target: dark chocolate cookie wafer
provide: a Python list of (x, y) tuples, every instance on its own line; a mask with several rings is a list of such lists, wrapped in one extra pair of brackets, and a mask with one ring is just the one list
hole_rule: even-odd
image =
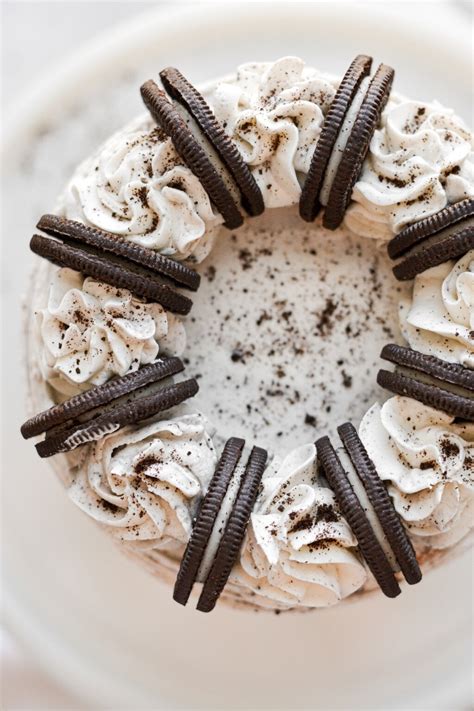
[(345, 212), (350, 201), (353, 187), (358, 178), (365, 158), (369, 149), (370, 142), (380, 119), (381, 114), (388, 99), (394, 76), (394, 70), (389, 66), (381, 64), (372, 78), (354, 123), (331, 186), (323, 217), (323, 227), (333, 230), (340, 226), (343, 220)]
[(409, 397), (417, 400), (428, 406), (441, 410), (454, 417), (470, 421), (474, 421), (474, 402), (435, 386), (426, 384), (395, 372), (380, 370), (377, 376), (377, 383), (382, 387), (397, 395)]
[(192, 171), (199, 179), (214, 205), (223, 217), (225, 226), (231, 229), (235, 229), (243, 224), (243, 217), (233, 196), (225, 182), (213, 165), (206, 152), (196, 139), (188, 125), (174, 106), (168, 99), (164, 91), (160, 89), (153, 80), (149, 80), (141, 86), (141, 94), (144, 102), (154, 119), (171, 139), (177, 152)]
[(37, 452), (42, 457), (48, 457), (58, 453), (70, 451), (82, 445), (100, 439), (107, 434), (114, 432), (127, 425), (134, 424), (147, 419), (155, 415), (159, 412), (165, 411), (177, 405), (196, 394), (199, 388), (196, 379), (191, 379), (168, 386), (163, 387), (152, 395), (146, 395), (121, 404), (109, 409), (103, 415), (99, 414), (90, 420), (67, 427), (61, 425), (48, 431), (44, 440), (36, 445)]
[(108, 255), (89, 245), (78, 247), (69, 242), (65, 243), (40, 235), (34, 235), (30, 242), (30, 249), (35, 253), (53, 263), (62, 267), (67, 267), (80, 272), (85, 275), (119, 288), (124, 288), (139, 296), (160, 304), (171, 312), (184, 315), (190, 312), (192, 302), (189, 298), (175, 291), (153, 271), (146, 269), (115, 255)]
[(261, 448), (253, 447), (242, 478), (238, 493), (215, 557), (202, 589), (196, 609), (206, 613), (213, 609), (228, 580), (230, 573), (239, 553), (251, 513), (257, 497), (267, 458), (267, 452)]
[(319, 462), (322, 466), (325, 475), (335, 495), (342, 512), (357, 539), (360, 550), (367, 564), (384, 594), (389, 597), (396, 597), (401, 591), (388, 560), (368, 520), (364, 510), (353, 488), (335, 450), (328, 437), (322, 437), (315, 443)]
[(393, 363), (399, 366), (410, 368), (419, 371), (435, 378), (440, 381), (454, 385), (469, 391), (474, 391), (474, 370), (465, 367), (460, 364), (448, 362), (434, 356), (421, 353), (406, 346), (402, 346), (397, 344), (388, 344), (383, 347), (380, 357)]
[(459, 202), (449, 205), (435, 214), (425, 218), (406, 227), (393, 238), (388, 244), (387, 248), (390, 258), (395, 259), (401, 256), (406, 252), (430, 236), (439, 232), (444, 229), (474, 216), (474, 199), (466, 199)]
[(101, 251), (113, 253), (137, 264), (173, 281), (182, 286), (196, 291), (200, 283), (200, 275), (195, 271), (180, 262), (167, 258), (155, 250), (143, 247), (120, 236), (91, 227), (79, 222), (70, 220), (60, 216), (49, 214), (44, 214), (36, 225), (38, 229), (53, 237), (64, 240), (70, 240), (95, 247)]
[(392, 269), (396, 278), (401, 281), (412, 279), (417, 275), (432, 267), (437, 266), (452, 259), (457, 259), (461, 257), (474, 247), (474, 217), (470, 216), (457, 223), (451, 225), (415, 244), (415, 246), (403, 255), (403, 260)]
[(172, 98), (185, 108), (197, 124), (204, 135), (214, 148), (235, 182), (241, 194), (243, 208), (252, 216), (260, 215), (264, 210), (264, 203), (262, 194), (248, 166), (244, 161), (235, 144), (226, 133), (204, 98), (177, 68), (169, 67), (160, 72), (160, 77), (167, 92)]
[(377, 376), (378, 384), (396, 394), (414, 398), (427, 405), (437, 409), (442, 410), (451, 415), (465, 420), (474, 421), (474, 371), (460, 365), (446, 362), (434, 356), (423, 354), (406, 347), (388, 343), (382, 350), (381, 357), (395, 364), (396, 368), (395, 372), (380, 370)]
[(312, 158), (309, 170), (303, 186), (299, 203), (299, 211), (301, 218), (309, 222), (314, 220), (320, 209), (319, 195), (325, 178), (326, 170), (338, 136), (349, 108), (364, 78), (369, 75), (372, 63), (372, 58), (364, 55), (358, 55), (350, 65), (340, 84), (324, 120), (321, 130)]
[(101, 385), (94, 387), (40, 413), (31, 418), (22, 425), (21, 432), (25, 439), (41, 434), (57, 426), (79, 417), (98, 407), (108, 404), (148, 385), (176, 374), (184, 370), (184, 365), (178, 357), (169, 357), (161, 358), (154, 363), (143, 366), (139, 369), (123, 376), (112, 379)]
[(236, 466), (239, 461), (245, 442), (242, 438), (230, 438), (226, 443), (193, 526), (193, 530), (182, 559), (174, 588), (173, 598), (178, 603), (186, 605), (196, 579), (211, 534)]
[(422, 576), (413, 546), (394, 507), (387, 490), (354, 427), (351, 423), (348, 422), (338, 427), (338, 432), (357, 474), (362, 482), (366, 492), (406, 581), (410, 584), (415, 584), (419, 582)]

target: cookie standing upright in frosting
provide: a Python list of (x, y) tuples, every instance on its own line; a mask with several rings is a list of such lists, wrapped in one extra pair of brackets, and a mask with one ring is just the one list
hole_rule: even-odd
[[(74, 432), (91, 429), (93, 442), (80, 441), (81, 455), (66, 454), (65, 462), (75, 462), (69, 494), (77, 504), (158, 570), (163, 562), (176, 569), (189, 541), (194, 543), (211, 497), (213, 473), (225, 496), (235, 492), (234, 505), (225, 507), (205, 568), (196, 575), (203, 583), (199, 609), (211, 610), (219, 595), (270, 610), (328, 606), (374, 585), (363, 556), (388, 594), (398, 594), (398, 564), (409, 582), (418, 582), (419, 574), (403, 525), (419, 550), (451, 545), (467, 535), (473, 498), (469, 425), (407, 398), (390, 398), (380, 412), (370, 409), (361, 427), (359, 440), (351, 424), (341, 431), (349, 456), (335, 452), (354, 487), (360, 473), (372, 508), (363, 530), (347, 508), (351, 488), (338, 491), (331, 462), (320, 445), (328, 476), (324, 481), (314, 445), (304, 446), (266, 466), (263, 450), (255, 449), (246, 473), (238, 469), (234, 487), (224, 485), (206, 420), (190, 406), (166, 399), (166, 412), (136, 408), (130, 391), (125, 402), (105, 405), (117, 420), (103, 422), (104, 413), (86, 413), (99, 427), (69, 420), (40, 444), (47, 454), (75, 443)], [(63, 219), (50, 216), (39, 225), (53, 238), (33, 241), (53, 263), (74, 255), (73, 270), (48, 267), (52, 286), (49, 304), (38, 316), (39, 353), (43, 370), (41, 385), (57, 401), (74, 396), (56, 408), (73, 408), (82, 396), (138, 379), (163, 356), (182, 352), (184, 324), (171, 310), (182, 312), (188, 296), (179, 290), (191, 284), (173, 281), (173, 302), (157, 303), (167, 289), (136, 282), (105, 284), (118, 267), (114, 257), (127, 258), (126, 272), (138, 254), (169, 270), (156, 281), (191, 272), (185, 261), (200, 262), (210, 250), (222, 224), (238, 226), (244, 214), (297, 206), (307, 175), (318, 160), (316, 147), (343, 85), (296, 59), (290, 56), (275, 62), (243, 65), (235, 76), (198, 92), (176, 72), (162, 74), (171, 99), (149, 84), (146, 100), (170, 135), (170, 139), (145, 116), (114, 136), (76, 172), (59, 206), (70, 232), (57, 231)], [(418, 231), (425, 217), (474, 194), (472, 136), (449, 110), (389, 95), (393, 72), (383, 65), (369, 78), (370, 58), (365, 57), (335, 137), (336, 156), (329, 161), (319, 196), (329, 227), (344, 223), (362, 235), (392, 237)], [(436, 259), (456, 258), (420, 274), (423, 263), (416, 254), (414, 297), (401, 309), (402, 327), (412, 347), (441, 360), (445, 375), (471, 367), (472, 325), (469, 237), (448, 253), (436, 250)], [(92, 236), (98, 236), (101, 270), (87, 277)], [(391, 478), (380, 462), (392, 451), (405, 463)], [(392, 403), (406, 403), (422, 424), (410, 439), (410, 414), (400, 413)], [(87, 238), (79, 257), (73, 250), (76, 229)], [(310, 318), (306, 324), (309, 337), (330, 338), (324, 328), (313, 333)], [(366, 423), (379, 433), (374, 451)], [(284, 292), (289, 273), (275, 288)], [(378, 417), (389, 436), (381, 437)], [(342, 233), (323, 237), (343, 241)], [(130, 244), (153, 252), (131, 251)], [(175, 393), (184, 384), (166, 385)], [(119, 255), (111, 247), (121, 241)], [(189, 144), (199, 147), (191, 156)], [(362, 489), (350, 501), (360, 500)]]

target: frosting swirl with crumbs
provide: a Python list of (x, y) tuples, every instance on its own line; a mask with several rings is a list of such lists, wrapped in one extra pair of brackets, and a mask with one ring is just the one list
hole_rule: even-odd
[(51, 277), (47, 306), (36, 313), (37, 323), (39, 359), (42, 375), (55, 392), (63, 396), (70, 396), (94, 385), (99, 385), (116, 375), (121, 376), (155, 360), (159, 353), (178, 355), (184, 350), (185, 342), (184, 326), (178, 318), (155, 303), (145, 303), (125, 289), (119, 289), (92, 279), (70, 269), (63, 268), (54, 271)]
[(359, 234), (388, 239), (408, 224), (434, 214), (450, 203), (457, 202), (467, 197), (474, 197), (474, 144), (473, 135), (453, 111), (436, 102), (430, 103), (416, 102), (393, 94), (382, 114), (380, 126), (375, 132), (360, 176), (353, 190), (352, 198), (354, 202), (346, 215), (345, 224)]
[(92, 446), (85, 464), (81, 467), (69, 489), (69, 496), (80, 508), (123, 541), (146, 548), (173, 548), (186, 542), (191, 532), (192, 519), (197, 503), (208, 485), (216, 464), (216, 455), (211, 436), (213, 431), (207, 420), (199, 413), (178, 416), (143, 426), (129, 427), (106, 436)]
[(397, 511), (405, 523), (413, 538), (434, 548), (445, 548), (453, 545), (463, 538), (472, 527), (474, 508), (474, 423), (457, 424), (449, 415), (426, 406), (413, 399), (399, 396), (390, 398), (382, 407), (376, 403), (365, 415), (360, 426), (360, 436), (382, 479), (387, 482), (389, 491)]
[(316, 448), (312, 443), (294, 450), (282, 461), (276, 457), (267, 468), (262, 481), (262, 490), (253, 511), (238, 565), (234, 567), (231, 580), (253, 591), (257, 596), (256, 605), (262, 597), (283, 608), (298, 605), (309, 607), (326, 607), (336, 603), (354, 592), (366, 582), (366, 571), (356, 552), (357, 541), (348, 525), (339, 512), (332, 491), (320, 483), (316, 471)]
[(402, 300), (400, 306), (400, 319), (403, 335), (413, 349), (428, 355), (433, 355), (445, 361), (457, 363), (474, 369), (474, 251), (473, 249), (456, 262), (450, 261), (427, 270), (415, 277), (411, 299)]
[(209, 198), (196, 176), (182, 163), (171, 141), (153, 122), (149, 115), (143, 115), (109, 138), (96, 154), (82, 163), (76, 171), (60, 201), (60, 210), (67, 217), (125, 237), (142, 246), (158, 250), (165, 255), (202, 261), (212, 246), (214, 228), (222, 222), (222, 218), (213, 211)]

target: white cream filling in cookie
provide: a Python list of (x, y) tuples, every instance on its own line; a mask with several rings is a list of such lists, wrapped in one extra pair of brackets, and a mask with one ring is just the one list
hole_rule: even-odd
[(348, 479), (367, 517), (369, 523), (393, 571), (397, 573), (400, 569), (395, 555), (388, 540), (374, 508), (349, 456), (344, 447), (339, 447), (336, 451)]
[(196, 121), (186, 108), (178, 102), (174, 100), (173, 105), (191, 132), (195, 140), (206, 154), (213, 168), (218, 174), (238, 207), (241, 202), (241, 198), (239, 189), (232, 176), (226, 167), (212, 144), (203, 133)]
[(371, 77), (365, 77), (362, 81), (348, 109), (342, 125), (336, 139), (325, 173), (323, 184), (320, 193), (319, 200), (323, 206), (327, 205), (332, 186), (351, 132), (371, 80)]
[(249, 452), (244, 448), (239, 462), (235, 467), (228, 487), (209, 537), (203, 557), (195, 580), (202, 583), (206, 580), (212, 566), (214, 560), (227, 524), (237, 497), (238, 490), (245, 470), (245, 463), (247, 460)]

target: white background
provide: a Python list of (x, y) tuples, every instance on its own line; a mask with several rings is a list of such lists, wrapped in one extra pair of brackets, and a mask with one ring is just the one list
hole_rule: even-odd
[[(140, 2), (117, 2), (104, 0), (100, 2), (41, 2), (23, 2), (14, 0), (1, 2), (1, 67), (2, 113), (8, 110), (23, 93), (27, 92), (34, 82), (55, 68), (56, 63), (73, 53), (76, 49), (113, 25), (139, 13), (158, 3)], [(0, 655), (1, 673), (0, 706), (3, 711), (18, 709), (81, 709), (86, 708), (78, 699), (74, 698), (44, 674), (34, 659), (30, 658), (27, 650), (23, 650), (6, 630), (2, 629), (0, 633)]]
[[(116, 23), (121, 22), (158, 3), (138, 2), (103, 2), (2, 2), (2, 110), (8, 109), (32, 84), (79, 47)], [(1, 639), (2, 685), (2, 709), (48, 709), (59, 708), (77, 709), (86, 708), (49, 680), (6, 633), (2, 631)], [(458, 2), (449, 4), (458, 11), (450, 16), (450, 22), (458, 21), (465, 23), (469, 21), (469, 3)], [(443, 11), (442, 3), (426, 3), (430, 13)], [(407, 5), (400, 10), (406, 13)]]

